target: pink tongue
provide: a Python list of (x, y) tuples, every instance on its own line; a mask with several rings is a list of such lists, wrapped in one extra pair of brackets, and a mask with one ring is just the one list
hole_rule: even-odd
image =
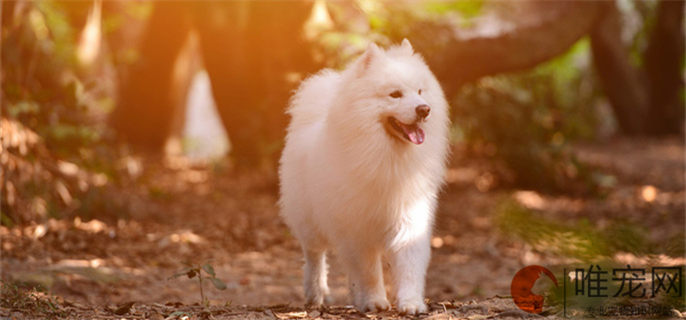
[(415, 125), (408, 126), (404, 125), (402, 126), (401, 126), (404, 132), (407, 136), (411, 142), (418, 145), (424, 142), (425, 137), (424, 132), (422, 129)]

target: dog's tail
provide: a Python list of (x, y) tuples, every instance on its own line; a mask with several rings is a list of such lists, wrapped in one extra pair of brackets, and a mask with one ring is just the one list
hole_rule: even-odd
[(292, 116), (291, 126), (298, 127), (321, 121), (327, 117), (329, 107), (336, 95), (340, 74), (330, 69), (324, 69), (318, 73), (309, 77), (302, 82), (294, 95), (291, 99), (287, 113)]

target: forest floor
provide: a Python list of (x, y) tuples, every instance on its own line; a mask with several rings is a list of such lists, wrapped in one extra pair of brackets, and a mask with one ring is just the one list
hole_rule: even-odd
[[(390, 319), (402, 317), (393, 311), (363, 314), (349, 306), (345, 276), (333, 257), (330, 276), (333, 306), (317, 310), (303, 308), (302, 257), (298, 245), (278, 216), (278, 184), (274, 174), (236, 171), (220, 163), (205, 165), (192, 164), (182, 159), (140, 157), (133, 161), (142, 169), (133, 184), (111, 196), (126, 208), (120, 216), (52, 219), (40, 224), (1, 228), (3, 296), (0, 319), (68, 318), (73, 319), (291, 319), (344, 319), (355, 318)], [(478, 162), (463, 158), (456, 149), (448, 174), (448, 183), (441, 195), (435, 231), (431, 264), (428, 271), (426, 295), (432, 311), (419, 317), (435, 319), (462, 318), (469, 319), (542, 317), (519, 311), (510, 298), (510, 283), (514, 274), (524, 266), (536, 264), (558, 270), (580, 262), (546, 250), (503, 231), (498, 219), (502, 202), (513, 201), (563, 225), (573, 225), (581, 220), (600, 231), (619, 219), (640, 226), (652, 244), (683, 236), (685, 227), (684, 146), (681, 139), (633, 140), (624, 138), (573, 147), (578, 157), (614, 179), (613, 185), (603, 197), (550, 194), (488, 186), (489, 174)], [(226, 290), (217, 290), (206, 280), (203, 287), (210, 306), (201, 306), (197, 278), (169, 278), (189, 265), (201, 265), (212, 264), (218, 278), (226, 283)], [(684, 254), (642, 255), (630, 252), (618, 252), (610, 258), (620, 264), (685, 265)], [(544, 308), (543, 316), (553, 319), (562, 317), (559, 308)], [(39, 286), (49, 293), (17, 290), (15, 286)], [(680, 317), (679, 310), (673, 310), (673, 317)]]

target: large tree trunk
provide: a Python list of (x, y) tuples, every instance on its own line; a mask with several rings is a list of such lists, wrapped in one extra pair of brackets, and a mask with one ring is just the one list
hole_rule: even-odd
[(126, 73), (126, 77), (122, 80), (117, 107), (113, 112), (110, 120), (113, 127), (123, 138), (136, 144), (156, 148), (162, 147), (170, 133), (175, 103), (173, 99), (173, 72), (176, 59), (187, 39), (191, 26), (188, 14), (188, 6), (186, 2), (157, 2), (141, 40), (139, 59)]
[(627, 134), (680, 134), (683, 127), (684, 121), (683, 81), (684, 35), (683, 27), (684, 1), (660, 1), (657, 7), (654, 27), (650, 31), (649, 44), (644, 53), (642, 68), (636, 68), (630, 61), (628, 49), (621, 41), (621, 29), (620, 14), (613, 2), (606, 3), (607, 9), (604, 17), (591, 34), (594, 62), (605, 92), (614, 110), (615, 115), (623, 132)]
[(683, 74), (685, 50), (684, 19), (684, 1), (661, 1), (658, 5), (654, 29), (651, 33), (649, 43), (644, 55), (644, 67), (648, 88), (648, 94), (650, 98), (650, 111), (647, 118), (646, 131), (651, 134), (679, 134), (684, 126), (684, 103), (683, 99), (684, 85)]
[(261, 1), (210, 3), (203, 5), (196, 16), (204, 62), (211, 80), (214, 98), (223, 123), (230, 137), (233, 157), (241, 164), (254, 164), (255, 160), (272, 157), (278, 154), (286, 123), (285, 109), (290, 93), (297, 83), (288, 79), (287, 74), (304, 73), (313, 70), (308, 46), (302, 38), (302, 28), (310, 12), (311, 4), (306, 2), (288, 1), (265, 2)]
[(607, 2), (604, 17), (599, 22), (591, 33), (591, 45), (595, 67), (606, 95), (611, 104), (618, 123), (622, 131), (627, 134), (641, 134), (644, 130), (644, 124), (648, 108), (648, 96), (641, 75), (631, 64), (628, 50), (621, 40), (621, 28), (620, 13), (613, 2)]
[[(231, 140), (232, 154), (239, 163), (252, 165), (263, 156), (276, 155), (286, 122), (284, 110), (290, 93), (297, 83), (286, 76), (290, 73), (302, 73), (313, 71), (309, 48), (302, 38), (302, 27), (310, 12), (311, 3), (302, 1), (269, 2), (253, 1), (199, 2), (160, 2), (154, 3), (154, 9), (141, 43), (140, 58), (123, 82), (118, 106), (112, 116), (112, 124), (116, 130), (129, 141), (135, 144), (161, 147), (170, 134), (175, 117), (173, 112), (185, 96), (177, 91), (186, 89), (172, 86), (172, 72), (174, 64), (191, 29), (197, 30), (202, 58), (209, 75), (218, 112)], [(175, 79), (176, 83), (184, 83), (183, 79)]]

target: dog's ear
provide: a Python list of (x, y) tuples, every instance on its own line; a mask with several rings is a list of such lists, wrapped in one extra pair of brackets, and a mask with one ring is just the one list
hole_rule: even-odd
[(371, 65), (371, 64), (375, 59), (379, 59), (382, 53), (381, 50), (375, 43), (371, 42), (368, 46), (366, 50), (360, 58), (358, 68), (358, 75), (362, 75)]
[(410, 42), (407, 38), (404, 38), (402, 41), (401, 45), (401, 49), (409, 55), (415, 54), (414, 53), (413, 48)]

